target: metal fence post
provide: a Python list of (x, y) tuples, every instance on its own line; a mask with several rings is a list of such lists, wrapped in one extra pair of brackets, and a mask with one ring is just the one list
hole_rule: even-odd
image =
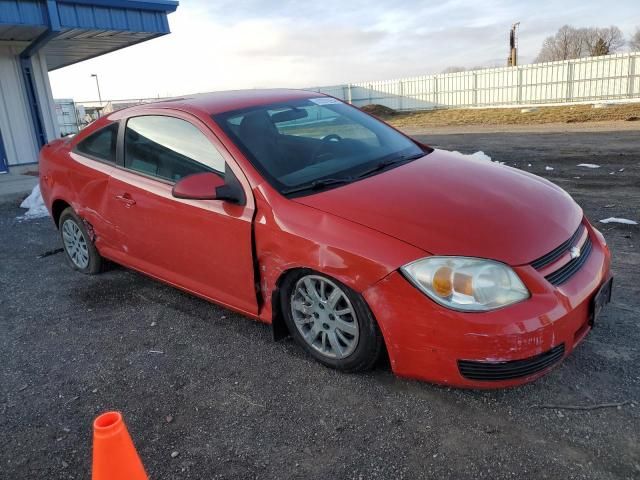
[(437, 108), (438, 104), (438, 76), (434, 74), (433, 79), (433, 99), (434, 107)]
[(478, 86), (477, 79), (478, 75), (477, 72), (473, 72), (473, 85), (472, 83), (473, 106), (478, 106)]
[(573, 91), (574, 69), (575, 65), (573, 61), (569, 61), (567, 65), (567, 78), (566, 95), (566, 99), (565, 97), (566, 102), (570, 102), (573, 95)]
[(522, 67), (516, 67), (517, 69), (517, 104), (521, 105), (522, 103), (522, 89), (523, 85), (522, 84), (523, 72), (521, 68)]
[(630, 99), (633, 97), (634, 89), (636, 66), (636, 62), (637, 56), (634, 55), (629, 58), (628, 74), (627, 85), (627, 95)]
[(404, 89), (404, 85), (402, 80), (398, 80), (399, 98), (398, 110), (403, 110), (403, 103)]
[(347, 86), (347, 100), (349, 104), (352, 104), (352, 85), (350, 82)]

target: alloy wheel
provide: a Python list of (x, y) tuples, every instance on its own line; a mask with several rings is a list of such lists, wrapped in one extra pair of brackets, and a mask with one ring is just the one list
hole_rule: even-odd
[(89, 252), (87, 242), (82, 231), (75, 221), (68, 219), (64, 221), (62, 228), (62, 235), (65, 249), (69, 257), (75, 266), (82, 270), (88, 267), (89, 263)]
[(307, 344), (324, 356), (334, 359), (341, 359), (351, 355), (358, 345), (359, 333), (358, 321), (355, 310), (345, 292), (335, 283), (324, 277), (316, 275), (306, 275), (298, 280), (291, 295), (290, 303), (292, 316), (299, 333)]

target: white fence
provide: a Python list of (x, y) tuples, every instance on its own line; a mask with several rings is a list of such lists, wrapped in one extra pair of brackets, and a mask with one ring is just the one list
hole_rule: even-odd
[(619, 100), (640, 100), (640, 52), (628, 53), (525, 65), (514, 67), (494, 68), (454, 73), (413, 77), (395, 80), (366, 82), (308, 89), (329, 94), (355, 105), (380, 104), (398, 110), (419, 110), (439, 108), (488, 107), (571, 103)]

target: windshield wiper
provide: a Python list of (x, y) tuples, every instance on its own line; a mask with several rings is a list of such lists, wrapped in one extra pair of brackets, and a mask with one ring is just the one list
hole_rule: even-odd
[(358, 174), (356, 178), (362, 178), (383, 170), (390, 166), (398, 163), (402, 163), (417, 159), (426, 155), (422, 151), (421, 153), (409, 155), (404, 155), (396, 157), (386, 159), (379, 162), (371, 168), (364, 171)]
[(320, 190), (327, 187), (340, 184), (350, 183), (356, 180), (363, 178), (379, 171), (381, 171), (392, 165), (396, 164), (403, 163), (423, 157), (426, 153), (417, 153), (419, 154), (404, 155), (388, 158), (379, 162), (373, 167), (360, 173), (354, 177), (330, 178), (326, 178), (317, 180), (281, 191), (281, 193), (285, 195), (298, 192), (312, 190)]
[(313, 190), (320, 190), (327, 187), (340, 184), (349, 183), (355, 180), (351, 177), (344, 177), (342, 178), (328, 178), (316, 180), (309, 183), (283, 190), (281, 193), (285, 195), (302, 191)]

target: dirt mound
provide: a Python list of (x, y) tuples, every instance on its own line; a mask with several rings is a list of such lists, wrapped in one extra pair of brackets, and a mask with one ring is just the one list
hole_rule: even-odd
[(590, 105), (568, 105), (564, 106), (536, 107), (536, 110), (523, 113), (521, 108), (491, 108), (481, 109), (477, 108), (463, 109), (440, 109), (427, 111), (405, 112), (399, 112), (389, 120), (396, 127), (408, 127), (412, 128), (438, 126), (481, 125), (530, 125), (554, 123), (561, 123), (574, 124), (588, 122), (611, 122), (615, 121), (638, 122), (636, 119), (640, 117), (640, 103), (635, 103), (611, 105), (606, 108), (594, 108)]
[(395, 115), (397, 113), (394, 109), (378, 104), (369, 104), (360, 108), (366, 113), (380, 117), (387, 117)]

